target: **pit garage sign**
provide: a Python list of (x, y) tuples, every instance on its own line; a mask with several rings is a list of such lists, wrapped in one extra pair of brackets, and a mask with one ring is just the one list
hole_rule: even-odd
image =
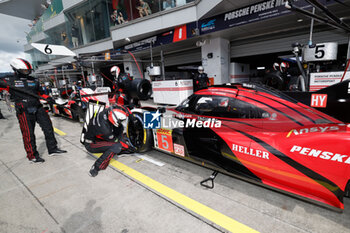
[[(317, 91), (340, 82), (344, 73), (343, 71), (338, 71), (340, 72), (329, 72), (311, 73), (310, 76), (310, 91), (313, 92)], [(347, 72), (347, 73), (344, 78), (344, 80), (350, 79), (350, 72)]]
[(32, 43), (31, 46), (32, 46), (38, 50), (46, 55), (53, 55), (70, 56), (76, 56), (76, 54), (64, 46), (60, 45), (41, 44), (38, 43)]
[(325, 61), (337, 60), (338, 45), (337, 43), (331, 42), (329, 43), (325, 43), (317, 44), (313, 47), (305, 46), (303, 50), (303, 60), (306, 62)]

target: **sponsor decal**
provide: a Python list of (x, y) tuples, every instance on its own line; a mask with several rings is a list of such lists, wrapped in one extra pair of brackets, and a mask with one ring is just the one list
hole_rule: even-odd
[(154, 44), (157, 40), (157, 36), (153, 36), (153, 37), (148, 38), (131, 44), (127, 45), (124, 47), (126, 50), (130, 50), (135, 49), (135, 50), (140, 49), (143, 47), (141, 46), (146, 46), (148, 49), (151, 43)]
[(277, 7), (283, 6), (285, 3), (285, 1), (283, 0), (270, 0), (264, 2), (249, 6), (230, 12), (225, 14), (224, 19), (224, 21), (228, 21), (239, 18), (245, 16), (250, 16), (248, 15), (259, 13), (263, 11), (267, 11)]
[(24, 83), (21, 81), (15, 81), (15, 87), (24, 87)]
[(177, 144), (174, 143), (174, 153), (183, 157), (185, 157), (185, 153), (184, 146)]
[(179, 41), (186, 40), (187, 38), (187, 34), (186, 25), (181, 26), (176, 28), (175, 27), (174, 34), (173, 42), (177, 42)]
[[(210, 118), (198, 117), (198, 119), (187, 119), (183, 121), (181, 120), (175, 120), (171, 117), (167, 116), (161, 117), (163, 115), (158, 111), (156, 112), (144, 112), (143, 118), (144, 120), (144, 128), (149, 129), (172, 128), (220, 128), (222, 124), (222, 122), (221, 121), (214, 118)], [(179, 115), (174, 116), (180, 119), (185, 119), (185, 115)]]
[(312, 94), (311, 99), (311, 105), (310, 105), (311, 107), (326, 108), (327, 106), (327, 96), (328, 98), (327, 94)]
[(172, 134), (172, 130), (162, 129), (158, 129), (156, 134), (157, 136), (158, 148), (169, 152), (173, 152), (174, 151), (173, 146)]
[(337, 126), (319, 126), (315, 127), (306, 128), (298, 129), (293, 129), (287, 134), (287, 138), (293, 135), (298, 135), (312, 133), (322, 133), (334, 131), (338, 131), (341, 129)]
[(144, 124), (144, 128), (149, 129), (160, 129), (161, 127), (161, 119), (160, 117), (161, 115), (158, 110), (157, 112), (144, 112), (143, 117)]
[(201, 31), (204, 32), (215, 29), (215, 23), (216, 19), (213, 19), (205, 23), (202, 23), (201, 25)]
[(334, 161), (336, 162), (350, 164), (350, 158), (348, 155), (344, 155), (337, 153), (320, 150), (309, 148), (308, 148), (295, 145), (291, 148), (290, 152), (299, 153), (299, 154), (309, 156), (326, 160)]
[(233, 152), (237, 152), (248, 155), (256, 157), (265, 159), (269, 159), (269, 152), (263, 150), (253, 149), (255, 148), (250, 148), (243, 146), (238, 145), (236, 144), (232, 144), (232, 150)]
[(197, 119), (188, 119), (185, 121), (174, 121), (170, 118), (162, 118), (162, 127), (169, 128), (220, 128), (221, 126), (221, 121), (211, 118), (205, 120)]

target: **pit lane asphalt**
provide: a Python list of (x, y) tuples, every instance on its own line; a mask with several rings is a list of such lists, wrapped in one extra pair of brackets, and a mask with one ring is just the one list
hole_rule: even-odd
[[(0, 232), (123, 232), (226, 232), (227, 230), (173, 201), (121, 172), (110, 167), (92, 179), (87, 173), (95, 159), (89, 155), (79, 141), (82, 124), (59, 117), (52, 117), (54, 127), (67, 134), (63, 136), (56, 135), (60, 147), (69, 151), (64, 156), (48, 157), (43, 134), (39, 126), (36, 129), (38, 151), (47, 162), (40, 164), (32, 164), (27, 161), (17, 120), (14, 113), (10, 113), (4, 103), (0, 101), (0, 107), (7, 120), (0, 120)], [(117, 161), (165, 185), (170, 188), (255, 230), (262, 232), (350, 232), (350, 200), (345, 198), (345, 209), (343, 213), (338, 213), (238, 179), (219, 174), (215, 181), (215, 189), (208, 190), (200, 186), (199, 182), (210, 175), (212, 171), (155, 151), (146, 153), (146, 156), (165, 164), (160, 166), (135, 156), (116, 157)]]

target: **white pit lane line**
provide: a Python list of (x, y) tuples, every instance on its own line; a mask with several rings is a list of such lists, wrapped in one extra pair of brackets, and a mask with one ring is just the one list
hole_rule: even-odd
[(135, 155), (139, 158), (149, 162), (158, 166), (161, 167), (165, 165), (166, 164), (159, 161), (149, 157), (150, 156), (144, 155), (140, 155), (142, 154), (135, 153)]

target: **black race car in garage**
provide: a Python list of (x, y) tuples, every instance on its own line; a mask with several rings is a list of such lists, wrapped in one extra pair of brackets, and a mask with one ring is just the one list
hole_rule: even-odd
[(214, 86), (195, 93), (175, 108), (159, 109), (150, 108), (134, 109), (133, 113), (139, 122), (127, 122), (127, 133), (132, 143), (142, 151), (146, 151), (152, 148), (198, 164), (222, 173), (242, 178), (249, 181), (260, 184), (330, 207), (344, 209), (343, 196), (349, 196), (350, 190), (350, 128), (342, 122), (295, 100), (274, 89), (265, 86), (254, 84), (236, 84), (232, 85)]

